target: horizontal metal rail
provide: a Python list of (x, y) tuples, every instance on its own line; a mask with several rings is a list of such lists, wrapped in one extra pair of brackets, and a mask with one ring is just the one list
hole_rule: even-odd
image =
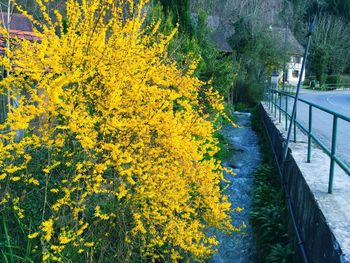
[[(333, 193), (333, 184), (335, 165), (336, 164), (344, 171), (350, 176), (350, 169), (349, 165), (339, 158), (336, 153), (338, 123), (339, 119), (343, 120), (350, 123), (350, 118), (347, 116), (338, 113), (306, 100), (299, 98), (298, 101), (302, 102), (309, 106), (308, 127), (306, 127), (299, 121), (295, 118), (293, 125), (294, 125), (294, 142), (298, 141), (297, 140), (297, 133), (296, 128), (299, 127), (301, 131), (307, 135), (308, 139), (307, 162), (311, 162), (311, 153), (312, 149), (311, 144), (314, 143), (320, 147), (330, 158), (329, 182), (328, 187), (328, 193)], [(265, 102), (276, 118), (278, 110), (279, 121), (281, 124), (281, 115), (284, 114), (285, 122), (285, 129), (287, 130), (288, 125), (288, 121), (291, 121), (291, 115), (288, 111), (288, 98), (296, 99), (292, 94), (285, 92), (269, 88), (265, 92)], [(318, 109), (331, 115), (332, 115), (333, 119), (332, 130), (331, 147), (329, 149), (313, 132), (313, 110), (314, 108)], [(285, 102), (284, 108), (282, 105), (282, 102), (283, 98)]]

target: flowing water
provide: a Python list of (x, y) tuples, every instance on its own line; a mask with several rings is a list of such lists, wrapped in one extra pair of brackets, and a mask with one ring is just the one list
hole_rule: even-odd
[(249, 223), (249, 213), (251, 212), (252, 194), (253, 179), (252, 175), (256, 169), (260, 162), (260, 152), (257, 135), (251, 128), (250, 114), (241, 114), (236, 114), (238, 124), (241, 128), (235, 128), (229, 125), (223, 127), (221, 132), (228, 142), (227, 146), (231, 153), (229, 157), (223, 163), (224, 166), (234, 170), (238, 175), (225, 174), (225, 178), (231, 182), (224, 194), (228, 195), (233, 208), (240, 207), (244, 209), (242, 212), (233, 211), (231, 216), (234, 226), (239, 227), (243, 223), (247, 226), (238, 233), (235, 232), (231, 235), (226, 235), (223, 233), (216, 233), (220, 244), (217, 253), (215, 253), (209, 263), (251, 263), (255, 262), (254, 258), (255, 252), (255, 241), (252, 228)]

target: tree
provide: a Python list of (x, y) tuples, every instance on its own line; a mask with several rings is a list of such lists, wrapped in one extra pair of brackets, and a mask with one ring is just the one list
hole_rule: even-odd
[(173, 16), (174, 20), (173, 21), (175, 26), (178, 22), (180, 32), (190, 35), (194, 32), (193, 31), (191, 20), (190, 1), (191, 0), (160, 0), (161, 4), (162, 4), (167, 15), (171, 14)]
[(192, 7), (202, 7), (212, 14), (220, 16), (229, 34), (233, 34), (230, 41), (235, 55), (231, 56), (232, 62), (234, 69), (230, 75), (234, 88), (231, 83), (230, 97), (234, 97), (234, 102), (243, 101), (255, 103), (259, 100), (263, 85), (266, 79), (267, 75), (271, 73), (272, 68), (280, 66), (284, 57), (279, 44), (279, 40), (274, 39), (269, 30), (269, 26), (274, 25), (276, 21), (278, 10), (275, 5), (276, 1), (268, 1), (258, 0), (250, 1), (246, 0), (222, 1), (205, 1), (197, 0), (192, 3)]
[(344, 19), (348, 21), (350, 20), (350, 1), (346, 0), (327, 0), (327, 9), (330, 13), (335, 15), (336, 16), (340, 16)]
[(350, 34), (349, 25), (341, 18), (326, 14), (320, 14), (315, 33), (312, 38), (312, 44), (310, 52), (310, 63), (312, 68), (315, 72), (317, 78), (321, 83), (325, 81), (325, 76), (328, 74), (341, 74), (344, 72), (350, 61), (350, 48), (349, 44), (350, 38)]
[(256, 20), (242, 18), (241, 20), (235, 23), (235, 31), (241, 33), (233, 35), (231, 39), (231, 44), (236, 53), (236, 58), (240, 66), (239, 69), (237, 80), (234, 87), (235, 98), (236, 102), (243, 101), (254, 104), (260, 99), (266, 79), (271, 75), (273, 69), (277, 68), (281, 68), (285, 54), (280, 39), (276, 39), (269, 28), (257, 30), (254, 25), (256, 25)]
[[(235, 77), (236, 69), (233, 58), (231, 55), (221, 53), (210, 38), (210, 30), (208, 27), (208, 16), (206, 12), (201, 9), (198, 9), (190, 22), (191, 34), (187, 32), (180, 32), (176, 34), (172, 42), (169, 46), (169, 52), (173, 54), (180, 67), (186, 69), (190, 61), (198, 61), (198, 66), (194, 73), (200, 79), (206, 82), (210, 81), (214, 89), (218, 91), (223, 96), (228, 99), (230, 90)], [(153, 5), (150, 12), (153, 19), (157, 21), (158, 19), (162, 21), (160, 27), (163, 32), (167, 32), (169, 29), (169, 19), (171, 20), (173, 16), (173, 12), (162, 5)]]

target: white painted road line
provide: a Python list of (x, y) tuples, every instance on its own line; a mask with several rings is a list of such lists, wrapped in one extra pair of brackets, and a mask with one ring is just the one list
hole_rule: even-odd
[(342, 105), (337, 104), (332, 101), (332, 98), (336, 96), (338, 96), (341, 94), (334, 94), (330, 96), (329, 96), (326, 98), (327, 102), (334, 106), (336, 106), (342, 108), (342, 109), (350, 111), (350, 108), (348, 107), (346, 107)]

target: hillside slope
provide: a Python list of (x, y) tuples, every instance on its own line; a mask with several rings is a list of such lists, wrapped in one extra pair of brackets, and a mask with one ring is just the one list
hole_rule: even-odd
[(280, 14), (282, 10), (283, 4), (283, 0), (268, 0), (270, 1), (262, 0), (192, 0), (191, 3), (192, 12), (198, 12), (198, 10), (205, 10), (210, 15), (219, 16), (225, 25), (228, 30), (233, 30), (234, 24), (241, 18), (246, 18), (251, 19), (255, 21), (257, 26), (257, 31), (260, 28), (272, 25), (280, 25)]

